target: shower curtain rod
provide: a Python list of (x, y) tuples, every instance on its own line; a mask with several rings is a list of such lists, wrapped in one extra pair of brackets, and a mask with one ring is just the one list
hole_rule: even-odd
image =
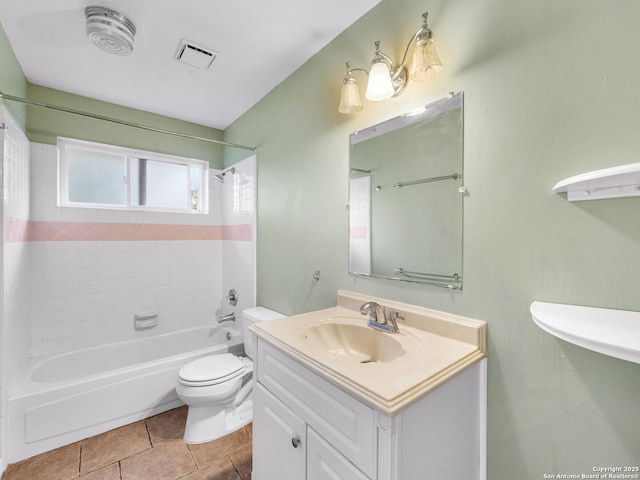
[(130, 127), (163, 134), (211, 143), (248, 150), (256, 152), (257, 148), (206, 138), (172, 131), (143, 125), (100, 115), (45, 103), (31, 100), (6, 94), (0, 91), (0, 99), (2, 99), (34, 106), (60, 111), (66, 113), (72, 114), (104, 121)]

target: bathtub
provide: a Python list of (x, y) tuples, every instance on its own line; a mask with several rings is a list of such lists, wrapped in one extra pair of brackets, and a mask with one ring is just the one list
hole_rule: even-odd
[(182, 405), (175, 391), (178, 370), (186, 363), (201, 356), (224, 352), (241, 353), (243, 348), (241, 330), (225, 327), (199, 327), (152, 337), (114, 343), (48, 357), (30, 366), (27, 375), (9, 397), (7, 415), (7, 456), (10, 463), (131, 423)]

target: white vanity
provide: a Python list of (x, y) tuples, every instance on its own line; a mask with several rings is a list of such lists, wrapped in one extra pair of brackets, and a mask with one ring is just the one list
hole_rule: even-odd
[[(338, 291), (337, 307), (257, 324), (252, 329), (257, 354), (255, 358), (253, 480), (315, 480), (328, 479), (413, 480), (433, 478), (440, 480), (484, 480), (486, 476), (486, 322), (350, 292)], [(367, 326), (367, 318), (359, 314), (359, 306), (368, 301), (376, 302), (404, 318), (398, 321), (400, 333), (394, 334), (377, 331)]]

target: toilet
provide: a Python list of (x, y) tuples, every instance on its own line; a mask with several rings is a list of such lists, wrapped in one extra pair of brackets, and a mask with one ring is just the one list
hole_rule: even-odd
[(251, 422), (253, 417), (251, 395), (253, 385), (252, 378), (253, 366), (252, 362), (253, 352), (252, 334), (247, 330), (255, 323), (284, 317), (284, 315), (263, 307), (256, 307), (242, 311), (242, 331), (246, 356), (238, 356), (228, 353), (205, 356), (187, 363), (179, 371), (176, 389), (177, 395), (188, 407), (187, 421), (183, 438), (186, 443), (201, 443), (215, 440), (236, 430)]

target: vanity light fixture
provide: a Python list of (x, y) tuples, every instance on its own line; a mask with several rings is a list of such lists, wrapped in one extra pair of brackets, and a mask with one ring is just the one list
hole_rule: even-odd
[[(359, 68), (351, 68), (350, 62), (346, 62), (347, 72), (343, 80), (339, 109), (339, 113), (354, 113), (362, 110), (363, 106), (360, 97), (358, 85), (352, 73), (356, 71), (362, 71), (368, 75), (368, 83), (365, 96), (368, 100), (375, 101), (385, 100), (399, 95), (405, 90), (409, 76), (412, 80), (420, 82), (432, 79), (441, 73), (444, 68), (440, 59), (437, 47), (433, 39), (432, 32), (428, 27), (427, 22), (428, 11), (423, 16), (423, 24), (410, 40), (407, 45), (402, 60), (399, 65), (395, 66), (393, 60), (387, 55), (380, 51), (380, 41), (375, 42), (376, 49), (371, 64), (370, 71)], [(410, 47), (415, 43), (410, 75), (406, 66), (407, 57)]]

